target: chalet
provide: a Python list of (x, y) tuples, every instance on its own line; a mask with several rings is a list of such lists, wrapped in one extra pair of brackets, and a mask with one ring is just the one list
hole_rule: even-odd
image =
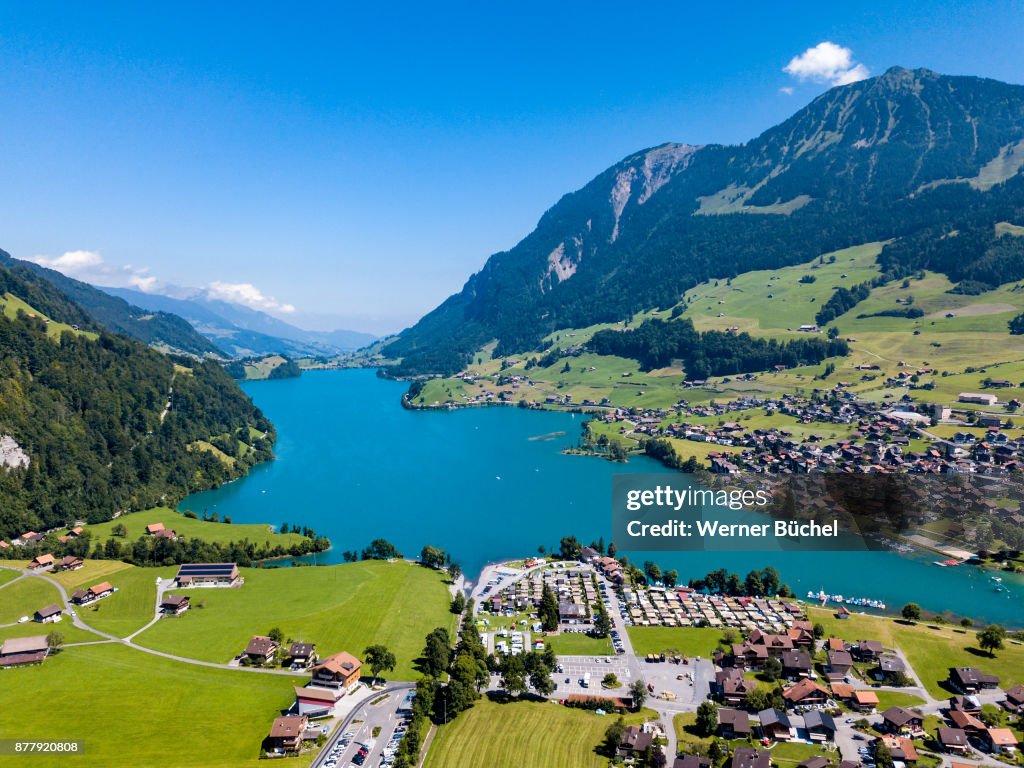
[(113, 594), (114, 589), (109, 582), (104, 582), (93, 586), (85, 590), (76, 590), (71, 597), (71, 602), (83, 606)]
[(884, 711), (882, 715), (884, 729), (891, 733), (902, 734), (906, 733), (913, 734), (923, 732), (923, 716), (912, 710), (897, 706), (893, 706)]
[(63, 557), (59, 564), (60, 570), (73, 571), (78, 570), (84, 566), (84, 560), (76, 556), (71, 555)]
[(806, 651), (800, 650), (793, 650), (782, 653), (781, 660), (784, 676), (790, 679), (808, 676), (811, 671), (811, 660), (809, 655)]
[(190, 601), (187, 596), (177, 595), (165, 595), (162, 600), (160, 606), (161, 613), (166, 616), (179, 616), (190, 608)]
[(279, 644), (274, 640), (266, 636), (253, 636), (246, 647), (243, 653), (243, 657), (252, 663), (263, 664), (273, 659), (279, 648)]
[(787, 704), (791, 706), (799, 706), (823, 704), (829, 700), (830, 692), (826, 689), (809, 678), (804, 678), (785, 689), (782, 695)]
[(852, 702), (854, 690), (855, 690), (852, 685), (842, 682), (833, 682), (830, 684), (832, 697), (837, 700), (845, 702)]
[(792, 725), (786, 713), (777, 709), (771, 708), (762, 711), (758, 713), (758, 718), (761, 731), (763, 738), (779, 741), (788, 741), (792, 735)]
[(798, 764), (798, 768), (828, 768), (830, 761), (822, 755), (815, 755)]
[(979, 719), (977, 715), (957, 710), (954, 710), (949, 713), (949, 718), (955, 727), (964, 731), (971, 735), (980, 736), (988, 727)]
[(748, 642), (735, 644), (732, 647), (732, 654), (735, 665), (741, 668), (752, 669), (760, 668), (769, 659), (769, 652), (767, 647), (763, 644), (755, 644)]
[(313, 670), (312, 685), (350, 691), (360, 680), (362, 662), (347, 652), (341, 652), (323, 659)]
[(47, 553), (35, 557), (26, 566), (28, 570), (45, 571), (54, 569), (55, 559), (52, 554)]
[(24, 546), (41, 542), (45, 539), (43, 535), (33, 531), (29, 531), (20, 535), (20, 536), (12, 542), (17, 545)]
[(1018, 741), (1012, 730), (1008, 728), (988, 728), (982, 736), (982, 742), (990, 752), (997, 754), (1010, 753), (1014, 752), (1018, 746)]
[(709, 759), (695, 755), (678, 755), (672, 764), (672, 768), (711, 768), (713, 762)]
[(5, 667), (41, 663), (47, 656), (49, 652), (49, 643), (45, 636), (36, 636), (6, 639), (0, 646), (0, 667)]
[(654, 733), (641, 726), (631, 725), (626, 727), (625, 731), (616, 750), (616, 756), (623, 758), (627, 758), (637, 755), (641, 755), (654, 743)]
[(587, 616), (586, 608), (581, 604), (570, 601), (564, 600), (559, 602), (558, 610), (560, 623), (577, 623), (585, 620)]
[(839, 638), (833, 637), (829, 637), (826, 642), (825, 647), (826, 651), (844, 651), (848, 653), (849, 649), (845, 641)]
[(273, 723), (271, 730), (266, 742), (266, 750), (268, 754), (280, 754), (298, 753), (301, 747), (302, 739), (308, 725), (308, 718), (303, 715), (289, 715), (276, 718)]
[(846, 676), (853, 665), (853, 660), (851, 654), (845, 650), (829, 650), (827, 654), (829, 671), (840, 679)]
[(844, 605), (840, 605), (838, 609), (836, 610), (834, 615), (838, 619), (845, 620), (850, 618), (851, 612)]
[(314, 719), (332, 716), (338, 699), (343, 695), (339, 691), (310, 685), (302, 688), (294, 688), (296, 701), (293, 710), (299, 714)]
[(745, 703), (748, 695), (756, 686), (755, 682), (745, 678), (743, 670), (735, 667), (730, 667), (717, 672), (712, 686), (714, 694), (728, 704), (735, 705), (741, 705)]
[(807, 737), (812, 741), (820, 741), (829, 742), (834, 741), (837, 728), (835, 723), (832, 717), (829, 713), (814, 709), (809, 711), (804, 714), (804, 722), (807, 733)]
[(752, 731), (750, 719), (747, 713), (743, 710), (728, 708), (719, 708), (718, 713), (719, 724), (718, 727), (718, 735), (725, 739), (742, 738), (748, 737)]
[(598, 560), (601, 556), (597, 550), (591, 547), (582, 547), (580, 553), (579, 560), (584, 563), (590, 563)]
[(884, 647), (880, 641), (872, 640), (861, 640), (850, 650), (858, 661), (866, 662), (876, 660), (884, 651)]
[(2, 540), (0, 540), (0, 550), (2, 550), (9, 549), (11, 545), (6, 541)]
[(731, 763), (730, 768), (771, 768), (771, 753), (766, 750), (759, 750), (748, 747), (739, 747), (734, 750)]
[(883, 735), (878, 743), (883, 744), (889, 751), (894, 760), (906, 763), (916, 763), (920, 758), (911, 739), (903, 736), (893, 735)]
[(879, 698), (876, 692), (863, 690), (854, 690), (852, 695), (851, 706), (859, 712), (870, 712), (876, 709), (879, 704)]
[(942, 727), (938, 727), (936, 735), (936, 739), (943, 751), (954, 754), (964, 754), (968, 752), (970, 748), (967, 733), (963, 730), (958, 728)]
[(998, 676), (984, 674), (976, 667), (957, 667), (950, 670), (948, 682), (954, 689), (964, 694), (972, 694), (984, 689), (993, 689), (998, 687), (1000, 680)]
[(34, 615), (34, 621), (41, 623), (52, 623), (60, 621), (62, 617), (62, 610), (57, 604), (52, 604), (36, 611)]
[(164, 531), (165, 527), (163, 524), (158, 522), (146, 526), (145, 530), (147, 534), (152, 536)]
[(1009, 711), (1014, 712), (1021, 712), (1024, 708), (1024, 685), (1016, 685), (1006, 690), (1006, 698), (1002, 703), (1003, 707)]
[(201, 564), (184, 564), (180, 566), (175, 579), (179, 587), (235, 587), (240, 585), (242, 581), (237, 565), (233, 563), (205, 563)]
[(315, 643), (296, 642), (291, 644), (288, 651), (288, 657), (290, 665), (294, 668), (298, 667), (307, 668), (313, 665), (317, 662), (318, 658)]
[(887, 681), (891, 681), (894, 679), (906, 674), (906, 668), (904, 663), (901, 658), (893, 654), (883, 654), (878, 657), (878, 665), (876, 673)]

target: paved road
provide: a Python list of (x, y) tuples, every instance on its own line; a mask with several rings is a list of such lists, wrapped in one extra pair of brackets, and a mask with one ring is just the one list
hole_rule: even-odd
[[(349, 713), (341, 723), (335, 727), (324, 748), (311, 764), (309, 768), (320, 768), (327, 760), (331, 750), (345, 732), (349, 731), (354, 720), (362, 713), (369, 703), (383, 695), (389, 694), (393, 696), (400, 691), (403, 697), (406, 691), (415, 690), (415, 683), (395, 683), (387, 686), (382, 690), (372, 692)], [(382, 747), (394, 729), (389, 730), (382, 730), (381, 735), (374, 747)], [(377, 764), (371, 761), (375, 756), (379, 758), (379, 749), (370, 753), (364, 765), (369, 767)], [(345, 755), (354, 748), (351, 743), (341, 754)], [(339, 760), (339, 765), (347, 765), (350, 760)], [(401, 698), (396, 696), (397, 701), (388, 703), (395, 707)], [(373, 728), (373, 723), (367, 722), (362, 726)]]

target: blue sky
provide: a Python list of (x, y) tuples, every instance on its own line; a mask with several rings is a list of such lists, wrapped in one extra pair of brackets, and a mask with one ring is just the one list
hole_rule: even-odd
[[(35, 258), (96, 282), (138, 283), (150, 290), (202, 287), (309, 327), (349, 327), (380, 332), (399, 330), (455, 291), (493, 252), (513, 246), (558, 198), (633, 151), (665, 142), (743, 142), (789, 115), (841, 77), (879, 74), (892, 64), (1023, 81), (1024, 6), (1019, 2), (713, 4), (519, 3), (445, 4), (123, 4), (4, 4), (0, 9), (0, 134), (4, 146), (0, 246), (20, 258)], [(789, 67), (790, 61), (825, 41), (833, 44)]]

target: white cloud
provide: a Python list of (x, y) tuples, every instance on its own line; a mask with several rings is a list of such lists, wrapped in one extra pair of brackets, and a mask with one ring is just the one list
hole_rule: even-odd
[(802, 82), (828, 83), (833, 86), (843, 85), (865, 79), (871, 74), (868, 68), (862, 64), (854, 61), (852, 50), (828, 41), (824, 41), (792, 58), (783, 71)]
[(262, 311), (279, 312), (289, 314), (295, 312), (296, 308), (290, 304), (278, 302), (275, 298), (266, 295), (251, 283), (228, 283), (220, 281), (213, 281), (206, 288), (207, 295), (211, 298), (238, 304)]
[(779, 87), (779, 92), (785, 95), (793, 95), (795, 89), (790, 86), (785, 86), (780, 88)]
[(70, 274), (89, 270), (103, 264), (103, 258), (98, 252), (82, 250), (64, 252), (61, 256), (53, 258), (41, 255), (30, 258), (29, 260), (41, 265), (61, 272), (65, 274)]

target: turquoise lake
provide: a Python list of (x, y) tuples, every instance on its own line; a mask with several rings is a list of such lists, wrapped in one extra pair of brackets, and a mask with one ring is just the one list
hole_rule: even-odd
[[(407, 556), (416, 556), (425, 543), (447, 549), (471, 579), (486, 562), (536, 555), (539, 545), (556, 549), (561, 536), (573, 535), (585, 543), (610, 534), (611, 477), (615, 473), (667, 473), (657, 462), (639, 457), (624, 465), (589, 457), (563, 455), (561, 450), (578, 442), (583, 416), (500, 407), (439, 411), (408, 411), (399, 404), (405, 384), (379, 378), (370, 370), (306, 372), (297, 379), (246, 383), (243, 387), (277, 427), (276, 461), (255, 468), (249, 476), (216, 490), (191, 495), (180, 508), (232, 517), (233, 521), (308, 525), (332, 539), (333, 548), (320, 562), (339, 562), (343, 550), (359, 550), (378, 536), (392, 542)], [(743, 574), (772, 564), (800, 597), (810, 590), (883, 600), (893, 610), (912, 600), (927, 608), (1015, 626), (1024, 625), (1024, 577), (1003, 574), (1006, 592), (996, 592), (988, 574), (970, 567), (942, 568), (932, 565), (935, 555), (905, 556), (890, 552), (624, 552), (634, 561), (650, 560), (679, 571), (681, 583), (720, 567)]]

